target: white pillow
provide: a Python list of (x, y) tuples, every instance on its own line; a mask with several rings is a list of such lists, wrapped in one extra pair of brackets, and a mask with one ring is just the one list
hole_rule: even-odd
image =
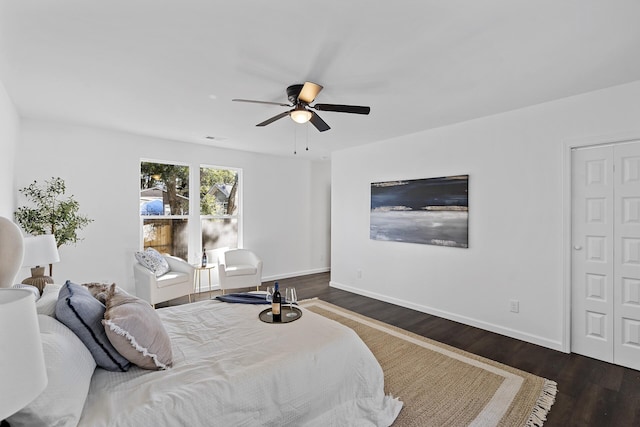
[(24, 284), (20, 283), (22, 284), (16, 284), (12, 286), (13, 288), (20, 289), (24, 289), (29, 291), (32, 292), (35, 298), (34, 301), (38, 301), (40, 297), (40, 292), (38, 288), (32, 285)]
[(90, 383), (96, 364), (90, 352), (78, 337), (69, 329), (54, 318), (46, 315), (39, 315), (38, 317), (48, 380), (46, 388), (35, 400), (20, 411), (7, 419), (11, 427), (26, 426), (32, 427), (43, 426), (54, 426), (58, 427), (77, 426), (79, 421), (88, 392)]
[(170, 269), (167, 260), (158, 251), (154, 249), (149, 247), (144, 251), (139, 251), (135, 253), (135, 257), (140, 264), (154, 273), (156, 277), (166, 274)]
[(43, 314), (48, 316), (55, 317), (56, 304), (58, 299), (58, 295), (62, 285), (54, 284), (47, 284), (44, 289), (42, 295), (36, 303), (36, 309), (38, 314)]

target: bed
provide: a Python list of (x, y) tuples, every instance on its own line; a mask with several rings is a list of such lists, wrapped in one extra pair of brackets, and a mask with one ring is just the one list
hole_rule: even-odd
[[(380, 366), (368, 348), (351, 329), (302, 308), (303, 314), (299, 320), (287, 324), (275, 325), (262, 322), (257, 317), (265, 305), (231, 304), (210, 300), (156, 310), (170, 338), (174, 366), (165, 370), (146, 370), (133, 366), (126, 372), (113, 372), (84, 365), (82, 352), (78, 349), (50, 350), (54, 355), (47, 358), (47, 338), (43, 340), (50, 384), (43, 394), (54, 392), (52, 397), (42, 396), (31, 404), (31, 412), (54, 412), (41, 418), (42, 425), (113, 426), (254, 426), (258, 425), (333, 426), (387, 426), (392, 424), (403, 405), (399, 400), (383, 393), (383, 374)], [(41, 334), (45, 336), (61, 326), (50, 316), (40, 315)], [(12, 426), (23, 425), (20, 413), (9, 419)], [(86, 391), (73, 391), (84, 381)], [(71, 351), (72, 358), (57, 353)], [(83, 371), (90, 371), (88, 382), (85, 378)], [(50, 341), (61, 343), (60, 336)]]

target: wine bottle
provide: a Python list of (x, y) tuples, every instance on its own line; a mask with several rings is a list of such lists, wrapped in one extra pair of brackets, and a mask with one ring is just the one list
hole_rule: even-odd
[(279, 286), (278, 282), (275, 282), (275, 287), (272, 299), (272, 310), (273, 322), (281, 322), (281, 295), (279, 291)]
[(203, 248), (202, 257), (201, 265), (203, 268), (207, 266), (208, 259), (207, 258), (206, 250), (207, 249)]

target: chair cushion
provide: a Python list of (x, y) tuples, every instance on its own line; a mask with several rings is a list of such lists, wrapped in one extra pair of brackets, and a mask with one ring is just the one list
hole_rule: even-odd
[(104, 317), (105, 305), (92, 296), (90, 292), (84, 287), (67, 281), (61, 288), (56, 306), (56, 318), (74, 332), (91, 352), (98, 366), (111, 371), (127, 371), (130, 365), (129, 361), (117, 352), (108, 339), (101, 321)]
[(255, 275), (257, 272), (257, 268), (252, 265), (247, 265), (240, 264), (236, 265), (228, 266), (225, 268), (226, 276), (230, 277), (234, 276), (251, 275)]
[(170, 286), (183, 283), (189, 280), (189, 275), (185, 273), (173, 271), (171, 271), (159, 277), (157, 277), (156, 281), (159, 288)]
[(171, 270), (168, 263), (164, 256), (163, 256), (156, 250), (152, 248), (148, 248), (144, 251), (139, 251), (135, 253), (135, 257), (140, 264), (154, 273), (156, 277), (161, 276)]

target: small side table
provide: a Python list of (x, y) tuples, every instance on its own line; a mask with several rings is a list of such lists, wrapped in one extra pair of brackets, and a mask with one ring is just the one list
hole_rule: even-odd
[(193, 265), (195, 269), (194, 282), (194, 289), (197, 282), (198, 293), (202, 292), (201, 291), (201, 278), (203, 270), (208, 272), (209, 286), (209, 293), (210, 299), (212, 295), (211, 290), (212, 286), (211, 275), (211, 270), (217, 266), (214, 264), (208, 264), (205, 266), (199, 265)]

